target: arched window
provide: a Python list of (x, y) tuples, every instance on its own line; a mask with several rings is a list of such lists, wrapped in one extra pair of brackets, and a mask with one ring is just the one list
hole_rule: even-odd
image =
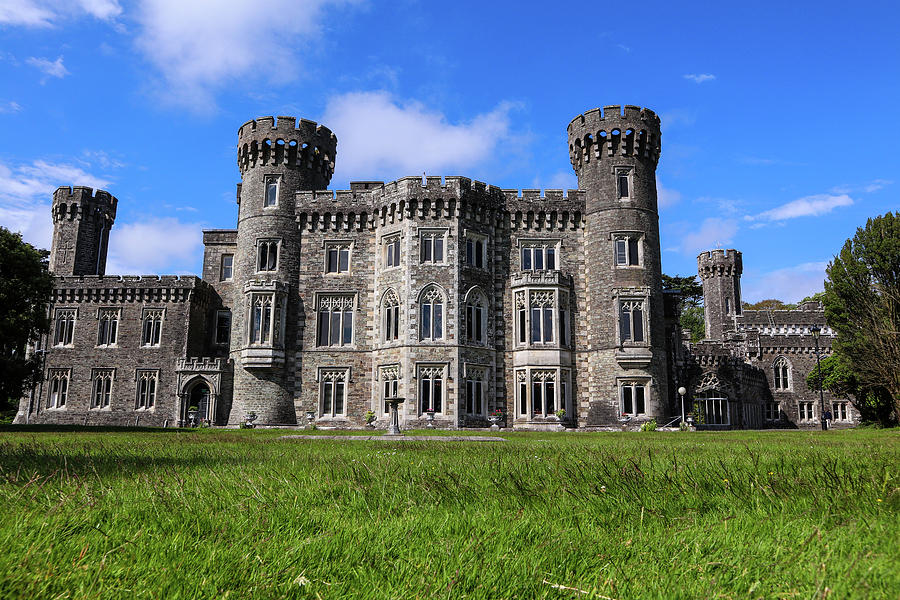
[(785, 391), (791, 389), (791, 366), (788, 360), (785, 357), (781, 356), (775, 360), (773, 365), (774, 377), (774, 387), (776, 390)]
[(474, 289), (469, 292), (466, 301), (465, 323), (466, 329), (466, 339), (471, 342), (483, 344), (486, 338), (487, 320), (486, 299), (480, 290)]
[(400, 314), (399, 299), (395, 291), (391, 289), (384, 294), (382, 303), (383, 325), (383, 337), (384, 341), (392, 341), (399, 339), (399, 324)]
[(444, 334), (444, 297), (440, 290), (435, 286), (431, 286), (424, 291), (420, 298), (420, 340), (438, 340), (443, 338)]

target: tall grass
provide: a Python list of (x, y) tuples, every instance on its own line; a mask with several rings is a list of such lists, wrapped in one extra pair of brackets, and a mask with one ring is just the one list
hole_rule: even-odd
[(504, 443), (373, 442), (282, 440), (280, 431), (37, 432), (6, 429), (0, 436), (0, 497), (7, 514), (0, 527), (0, 598), (347, 598), (531, 598), (896, 598), (900, 592), (898, 454), (900, 435), (891, 431), (726, 433), (556, 434), (504, 433)]

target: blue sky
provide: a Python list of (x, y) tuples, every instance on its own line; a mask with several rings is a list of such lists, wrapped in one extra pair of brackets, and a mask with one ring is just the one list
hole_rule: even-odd
[(505, 188), (568, 188), (577, 185), (566, 154), (566, 125), (577, 113), (606, 104), (636, 104), (657, 110), (664, 126), (659, 171), (663, 271), (672, 274), (695, 274), (697, 252), (719, 245), (744, 251), (744, 298), (751, 301), (772, 297), (793, 301), (820, 289), (826, 264), (866, 218), (899, 208), (900, 164), (895, 147), (900, 135), (900, 11), (893, 2), (654, 3), (284, 0), (255, 3), (238, 0), (0, 0), (0, 223), (42, 247), (50, 241), (49, 198), (56, 186), (72, 184), (106, 188), (120, 199), (108, 270), (113, 273), (197, 273), (202, 262), (201, 229), (235, 226), (236, 136), (240, 123), (260, 115), (292, 115), (326, 123), (338, 136), (337, 168), (331, 188), (344, 189), (351, 180), (393, 179), (412, 174), (465, 175)]

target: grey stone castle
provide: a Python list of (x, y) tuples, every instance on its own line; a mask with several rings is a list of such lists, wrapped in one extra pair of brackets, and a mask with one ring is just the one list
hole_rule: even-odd
[[(483, 427), (497, 413), (506, 428), (630, 428), (652, 418), (663, 424), (681, 415), (682, 403), (703, 427), (819, 427), (818, 395), (807, 390), (803, 380), (815, 364), (810, 327), (825, 326), (821, 306), (809, 304), (797, 311), (741, 312), (740, 298), (741, 253), (717, 250), (698, 257), (706, 299), (707, 341), (694, 345), (684, 342), (678, 326), (678, 295), (663, 292), (655, 173), (661, 150), (659, 117), (648, 108), (609, 106), (579, 115), (568, 126), (569, 155), (579, 181), (579, 190), (504, 190), (462, 177), (407, 177), (391, 182), (352, 182), (348, 191), (326, 191), (335, 165), (337, 138), (327, 127), (289, 117), (264, 117), (243, 124), (238, 133), (237, 229), (203, 231), (205, 250), (202, 277), (105, 275), (107, 242), (118, 202), (109, 193), (81, 187), (57, 189), (52, 204), (54, 227), (50, 267), (58, 279), (51, 306), (53, 329), (36, 350), (45, 353), (44, 379), (20, 402), (17, 423), (184, 426), (191, 411), (212, 425), (237, 425), (255, 412), (258, 424), (363, 427), (371, 410), (378, 426), (386, 423), (386, 398), (401, 397), (400, 420), (405, 427), (423, 426), (428, 418), (441, 428)], [(856, 415), (849, 406), (829, 397), (837, 423), (853, 424)], [(830, 345), (827, 327), (820, 341), (826, 353)]]

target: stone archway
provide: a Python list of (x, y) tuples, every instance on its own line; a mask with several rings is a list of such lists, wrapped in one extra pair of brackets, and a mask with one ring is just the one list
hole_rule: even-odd
[(179, 401), (178, 416), (179, 426), (187, 426), (189, 422), (189, 411), (196, 406), (197, 412), (197, 424), (205, 423), (212, 425), (218, 424), (220, 420), (218, 413), (218, 394), (214, 384), (202, 375), (197, 375), (184, 382), (178, 395)]

